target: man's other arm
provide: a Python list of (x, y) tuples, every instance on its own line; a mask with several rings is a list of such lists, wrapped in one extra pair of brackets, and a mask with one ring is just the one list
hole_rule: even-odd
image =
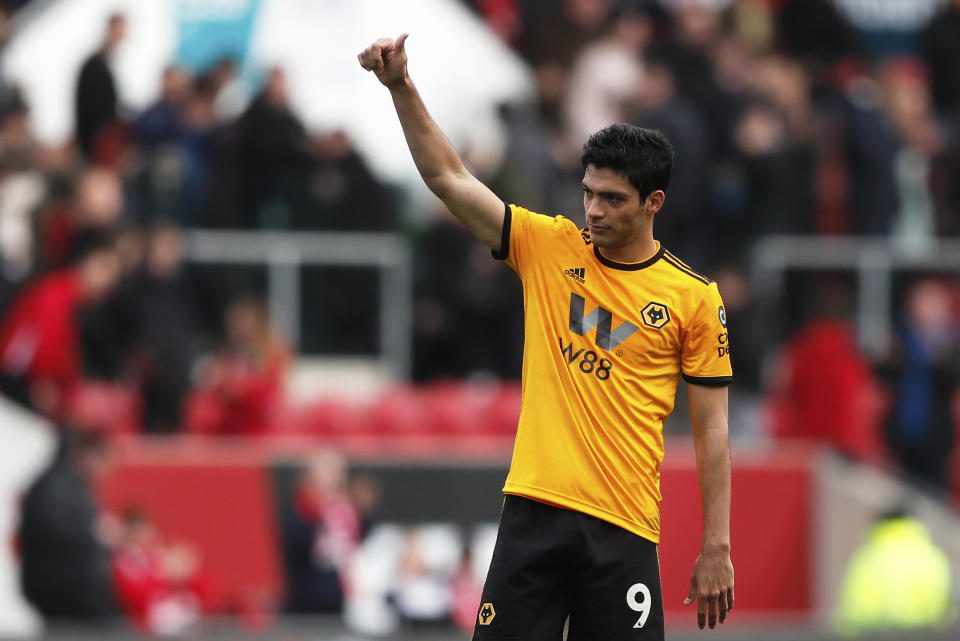
[(433, 121), (407, 72), (407, 58), (404, 47), (407, 34), (403, 34), (396, 41), (382, 37), (357, 56), (362, 67), (375, 73), (380, 82), (389, 89), (410, 151), (419, 172), (429, 189), (442, 200), (449, 210), (482, 242), (495, 251), (500, 251), (505, 208), (504, 203), (488, 188), (469, 172), (451, 144)]
[(702, 550), (695, 563), (689, 593), (683, 605), (690, 605), (695, 599), (698, 603), (698, 625), (702, 629), (707, 622), (712, 629), (718, 620), (723, 623), (734, 602), (734, 572), (730, 557), (731, 472), (727, 415), (728, 404), (726, 387), (713, 387), (691, 384), (688, 388), (689, 405), (695, 445), (697, 469), (703, 512)]

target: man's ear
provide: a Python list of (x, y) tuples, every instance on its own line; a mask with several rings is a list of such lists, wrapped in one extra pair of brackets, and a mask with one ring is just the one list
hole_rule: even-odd
[(645, 200), (645, 206), (648, 214), (653, 215), (657, 213), (663, 206), (665, 199), (665, 192), (662, 190), (655, 190), (649, 194)]

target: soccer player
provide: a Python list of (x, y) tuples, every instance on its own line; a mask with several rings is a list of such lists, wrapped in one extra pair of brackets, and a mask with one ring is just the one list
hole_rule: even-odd
[(665, 249), (653, 238), (653, 219), (663, 205), (672, 165), (672, 147), (660, 132), (616, 124), (593, 134), (582, 149), (584, 206), (587, 228), (579, 231), (568, 218), (545, 216), (505, 203), (468, 172), (450, 143), (431, 119), (408, 74), (404, 33), (396, 40), (380, 38), (357, 57), (389, 89), (413, 159), (425, 183), (481, 242), (520, 275), (526, 304), (522, 407), (495, 549), (479, 609), (474, 638), (518, 641), (559, 640), (569, 616), (569, 641), (663, 640), (664, 629), (657, 546), (660, 537), (659, 470), (663, 455), (662, 421), (672, 410), (679, 376), (687, 380), (703, 514), (702, 548), (694, 564), (686, 606), (696, 601), (699, 628), (723, 623), (735, 600), (729, 536), (730, 482), (726, 387), (732, 378), (724, 308), (716, 286)]

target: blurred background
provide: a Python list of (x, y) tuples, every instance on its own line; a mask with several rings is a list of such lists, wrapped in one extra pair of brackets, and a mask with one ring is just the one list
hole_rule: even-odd
[[(356, 54), (377, 37), (409, 31), (410, 70), (434, 116), (473, 171), (507, 201), (583, 223), (578, 151), (588, 134), (615, 121), (662, 129), (677, 149), (672, 183), (654, 231), (665, 246), (717, 282), (726, 304), (736, 382), (730, 389), (737, 608), (716, 639), (956, 638), (960, 541), (960, 278), (960, 3), (956, 0), (264, 0), (3, 0), (0, 4), (0, 551), (0, 638), (120, 639), (140, 635), (216, 638), (469, 639), (489, 558), (519, 409), (523, 311), (520, 280), (456, 223), (419, 182), (386, 91), (356, 63)], [(661, 558), (669, 639), (698, 638), (694, 611), (680, 607), (700, 541), (699, 496), (683, 385), (667, 425)]]

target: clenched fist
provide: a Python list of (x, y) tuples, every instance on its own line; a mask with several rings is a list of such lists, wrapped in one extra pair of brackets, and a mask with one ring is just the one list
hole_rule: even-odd
[(381, 83), (388, 88), (401, 85), (405, 81), (407, 74), (407, 58), (404, 48), (404, 44), (409, 34), (404, 33), (395, 40), (383, 38), (377, 40), (357, 56), (363, 69), (374, 72)]

